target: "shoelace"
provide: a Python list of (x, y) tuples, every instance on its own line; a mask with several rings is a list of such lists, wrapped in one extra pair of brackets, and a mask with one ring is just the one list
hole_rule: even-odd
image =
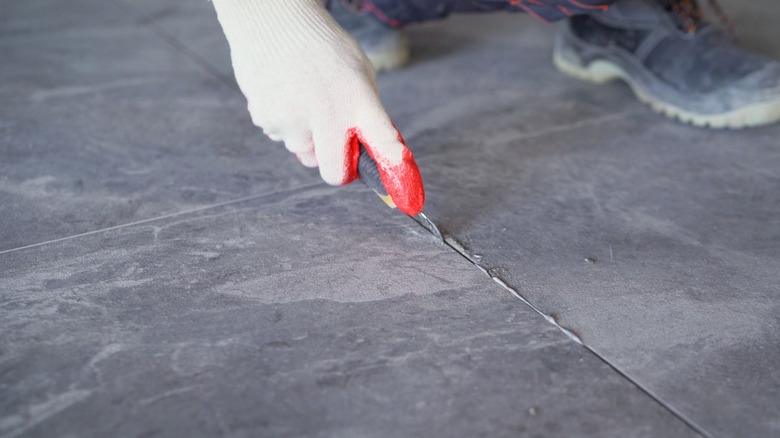
[[(699, 6), (696, 0), (672, 0), (670, 4), (670, 8), (678, 17), (684, 30), (689, 33), (694, 33), (698, 30), (699, 26), (705, 19), (705, 13)], [(707, 0), (707, 3), (726, 31), (732, 38), (737, 39), (735, 28), (733, 23), (724, 12), (716, 0)]]

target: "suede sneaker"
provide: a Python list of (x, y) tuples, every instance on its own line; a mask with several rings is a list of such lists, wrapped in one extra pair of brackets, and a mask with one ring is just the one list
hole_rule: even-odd
[(739, 46), (714, 25), (708, 23), (696, 0), (620, 0), (603, 13), (572, 17), (559, 29), (552, 59), (559, 70), (577, 78), (598, 83), (621, 79), (627, 83), (639, 99), (665, 115), (698, 126), (717, 128), (742, 128), (769, 124), (780, 120), (780, 62), (751, 52)]
[(401, 30), (387, 26), (365, 11), (359, 11), (357, 7), (350, 7), (337, 0), (331, 0), (329, 10), (334, 19), (349, 33), (355, 38), (373, 65), (377, 72), (401, 67), (408, 62), (410, 55), (410, 45), (407, 35)]

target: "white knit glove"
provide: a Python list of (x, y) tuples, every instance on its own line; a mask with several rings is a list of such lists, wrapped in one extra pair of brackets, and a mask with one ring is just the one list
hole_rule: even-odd
[(322, 178), (328, 183), (336, 185), (351, 183), (356, 177), (360, 142), (364, 145), (378, 165), (384, 186), (397, 206), (407, 214), (419, 214), (424, 202), (424, 192), (418, 168), (411, 153), (380, 102), (373, 68), (356, 41), (337, 24), (318, 0), (213, 0), (221, 24), (230, 46), (233, 65), (237, 81), (247, 100), (253, 123), (262, 128), (272, 140), (281, 141), (306, 166), (319, 168)]

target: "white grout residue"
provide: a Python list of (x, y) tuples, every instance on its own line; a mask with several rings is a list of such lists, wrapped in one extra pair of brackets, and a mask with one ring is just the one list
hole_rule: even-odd
[[(520, 300), (556, 327), (566, 336), (589, 351), (614, 370), (621, 375), (683, 422), (690, 428), (706, 438), (713, 436), (691, 419), (620, 368), (608, 360), (592, 347), (585, 344), (582, 339), (574, 332), (560, 325), (555, 317), (544, 313), (525, 298), (515, 289), (509, 286), (499, 275), (500, 269), (490, 269), (483, 267), (480, 263), (483, 257), (476, 254), (472, 255), (464, 246), (450, 235), (444, 234), (444, 243), (468, 260), (481, 271), (511, 294)], [(614, 264), (614, 258), (610, 244), (610, 262)], [(595, 263), (596, 259), (587, 259), (591, 263)], [(535, 409), (534, 410), (530, 415), (535, 415)]]
[(451, 236), (445, 234), (444, 242), (462, 256), (468, 260), (481, 271), (502, 287), (512, 295), (520, 300), (560, 330), (566, 336), (578, 344), (584, 346), (584, 342), (576, 333), (560, 325), (554, 316), (546, 314), (521, 295), (518, 291), (510, 286), (498, 275), (494, 269), (487, 269), (478, 262), (482, 260), (482, 256), (473, 255), (458, 241)]

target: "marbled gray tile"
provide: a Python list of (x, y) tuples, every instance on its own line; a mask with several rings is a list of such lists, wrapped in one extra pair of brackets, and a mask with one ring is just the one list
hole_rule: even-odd
[(245, 202), (0, 255), (2, 266), (0, 368), (3, 396), (0, 400), (0, 435), (7, 436), (459, 436), (696, 436), (692, 430), (602, 362), (569, 339), (403, 215), (390, 215), (372, 193), (359, 186), (341, 190), (325, 187), (279, 193)]
[(138, 23), (148, 27), (178, 49), (205, 65), (205, 67), (225, 82), (230, 82), (236, 87), (231, 64), (229, 47), (217, 19), (215, 10), (210, 2), (184, 2), (176, 0), (123, 0), (117, 3), (136, 19)]
[[(446, 434), (680, 436), (689, 430), (516, 302), (504, 296), (445, 248), (436, 247), (414, 224), (385, 212), (359, 187), (337, 190), (312, 187), (318, 178), (252, 127), (231, 81), (226, 45), (207, 2), (139, 2), (116, 4), (92, 1), (28, 2), (0, 9), (0, 157), (0, 250), (266, 193), (254, 200), (0, 255), (3, 290), (2, 391), (13, 395), (0, 410), (2, 432), (34, 435), (143, 434), (253, 435), (258, 429), (276, 435)], [(729, 134), (704, 131), (669, 123), (634, 101), (625, 85), (591, 86), (560, 76), (548, 64), (553, 28), (519, 16), (464, 16), (411, 29), (415, 53), (411, 67), (379, 78), (384, 103), (418, 157), (428, 191), (428, 212), (522, 294), (577, 333), (610, 362), (715, 436), (765, 436), (778, 432), (778, 358), (778, 127)], [(777, 56), (777, 8), (770, 0), (742, 3), (724, 1), (747, 45)]]
[(4, 61), (0, 73), (0, 203), (5, 206), (0, 224), (0, 251), (16, 247), (243, 197), (314, 183), (318, 180), (317, 172), (302, 168), (281, 145), (270, 142), (251, 123), (241, 96), (117, 6), (96, 1), (42, 2), (30, 1), (3, 10), (0, 50)]
[[(644, 119), (633, 118), (611, 123), (609, 141), (599, 140), (603, 125), (475, 151), (448, 143), (449, 156), (457, 162), (471, 164), (472, 179), (456, 193), (447, 188), (446, 174), (440, 174), (441, 189), (462, 205), (432, 208), (430, 214), (481, 256), (485, 267), (500, 269), (505, 279), (545, 312), (553, 314), (611, 362), (718, 436), (756, 436), (775, 433), (780, 381), (774, 364), (780, 359), (778, 275), (779, 183), (776, 170), (780, 168), (775, 129), (760, 132), (715, 134), (672, 125), (649, 127)], [(750, 366), (732, 351), (751, 350)]]
[[(780, 274), (780, 155), (778, 126), (738, 132), (717, 132), (686, 127), (661, 118), (635, 102), (623, 84), (584, 85), (556, 74), (545, 60), (550, 46), (502, 58), (496, 48), (506, 43), (498, 39), (487, 48), (467, 46), (462, 59), (459, 51), (384, 78), (384, 95), (393, 95), (392, 106), (412, 113), (403, 124), (409, 144), (421, 146), (420, 162), (429, 196), (428, 213), (516, 289), (544, 311), (575, 332), (608, 361), (714, 436), (765, 436), (779, 433), (780, 379), (774, 364), (780, 362)], [(463, 30), (463, 26), (493, 24), (488, 32), (503, 28), (511, 16), (462, 21), (448, 32), (472, 34), (479, 30)], [(406, 91), (415, 72), (432, 72), (439, 66), (447, 75), (419, 74), (411, 92)], [(425, 111), (410, 110), (403, 102), (424, 101)], [(780, 9), (767, 7), (763, 13), (778, 16)], [(532, 81), (515, 80), (523, 74)]]

